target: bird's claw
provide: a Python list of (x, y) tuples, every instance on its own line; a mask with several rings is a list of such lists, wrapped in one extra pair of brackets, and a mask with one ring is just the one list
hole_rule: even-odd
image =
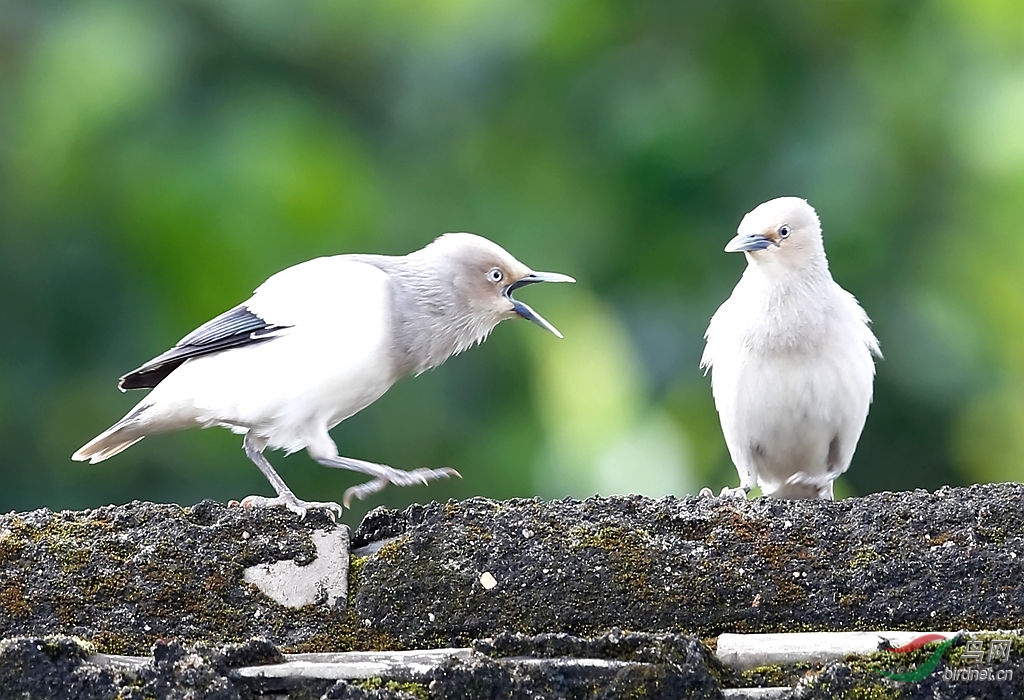
[[(724, 486), (717, 498), (731, 500), (745, 500), (750, 490), (742, 486), (733, 488)], [(714, 498), (714, 492), (709, 488), (706, 487), (701, 489), (698, 495), (703, 498)]]
[(349, 507), (353, 499), (361, 500), (382, 490), (389, 485), (406, 486), (421, 484), (425, 485), (434, 479), (456, 477), (461, 478), (461, 474), (453, 468), (444, 467), (439, 469), (421, 468), (410, 470), (391, 469), (388, 474), (350, 488), (345, 491), (342, 502), (347, 509)]
[(376, 479), (369, 482), (355, 486), (349, 488), (344, 492), (342, 502), (345, 507), (351, 507), (351, 503), (353, 499), (361, 500), (375, 493), (380, 491), (387, 486), (387, 482), (382, 479)]
[(304, 520), (309, 509), (325, 509), (332, 522), (337, 522), (337, 518), (344, 513), (344, 508), (339, 504), (332, 502), (304, 501), (291, 494), (291, 497), (279, 496), (272, 498), (256, 495), (250, 495), (240, 501), (232, 500), (228, 502), (228, 507), (240, 507), (246, 509), (273, 507), (284, 507)]

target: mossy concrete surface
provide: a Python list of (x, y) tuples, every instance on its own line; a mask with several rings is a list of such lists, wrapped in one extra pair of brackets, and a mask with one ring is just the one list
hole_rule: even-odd
[[(472, 499), (369, 513), (354, 535), (347, 599), (332, 606), (321, 600), (296, 609), (281, 605), (244, 580), (245, 568), (276, 561), (313, 562), (315, 533), (339, 528), (319, 511), (302, 520), (283, 510), (248, 511), (205, 502), (190, 508), (142, 503), (78, 512), (37, 511), (0, 516), (0, 639), (0, 688), (10, 697), (300, 697), (320, 698), (501, 697), (719, 697), (720, 688), (798, 683), (801, 698), (1024, 697), (1024, 669), (1016, 642), (1010, 662), (1015, 682), (946, 682), (934, 675), (918, 683), (897, 683), (881, 675), (920, 662), (914, 654), (804, 668), (764, 668), (744, 674), (721, 668), (710, 654), (719, 633), (894, 629), (1018, 629), (1024, 627), (1024, 485), (1006, 484), (874, 495), (835, 502), (622, 497), (553, 501)], [(273, 660), (281, 652), (332, 652), (366, 649), (424, 649), (469, 646), (478, 650), (472, 661), (455, 660), (434, 670), (428, 682), (384, 678), (322, 686), (296, 685), (267, 696), (232, 677), (233, 658)], [(144, 673), (125, 674), (89, 661), (96, 653), (141, 655), (150, 659)], [(609, 665), (573, 662), (593, 658), (627, 662), (608, 676)]]
[(722, 697), (717, 679), (709, 672), (717, 666), (707, 649), (698, 640), (677, 635), (626, 634), (617, 631), (591, 641), (562, 635), (546, 635), (530, 638), (506, 634), (482, 644), (473, 654), (442, 660), (411, 678), (366, 678), (337, 680), (311, 675), (257, 677), (245, 672), (282, 661), (275, 647), (261, 640), (218, 648), (201, 643), (184, 647), (177, 642), (157, 642), (150, 657), (139, 664), (116, 663), (94, 656), (81, 640), (65, 637), (12, 639), (0, 642), (0, 689), (3, 698), (58, 698), (62, 700), (141, 700), (149, 698), (177, 698), (192, 700), (278, 700), (285, 698), (336, 700), (453, 700), (497, 698), (579, 698), (714, 699)]
[(24, 635), (70, 635), (89, 640), (101, 652), (146, 655), (157, 640), (178, 639), (186, 643), (213, 640), (218, 643), (242, 642), (254, 637), (265, 637), (289, 651), (309, 651), (378, 642), (372, 635), (358, 630), (355, 639), (339, 631), (355, 627), (347, 623), (345, 600), (330, 606), (326, 590), (322, 600), (296, 609), (279, 604), (244, 579), (246, 568), (290, 560), (300, 565), (312, 563), (317, 553), (313, 535), (339, 527), (320, 511), (302, 521), (281, 508), (253, 511), (227, 507), (207, 501), (190, 508), (139, 502), (80, 512), (33, 511), (0, 516), (0, 638)]
[[(1024, 626), (1024, 485), (1009, 484), (874, 495), (835, 502), (622, 497), (544, 502), (533, 500), (492, 501), (483, 499), (411, 507), (402, 512), (372, 511), (354, 535), (354, 548), (382, 538), (392, 538), (360, 566), (360, 585), (353, 598), (356, 617), (380, 633), (414, 646), (457, 646), (506, 630), (529, 634), (557, 631), (590, 637), (614, 626), (654, 632), (684, 632), (708, 638), (723, 632), (785, 632), (827, 630), (920, 629), (1016, 629)], [(480, 581), (486, 572), (497, 584), (488, 589)]]

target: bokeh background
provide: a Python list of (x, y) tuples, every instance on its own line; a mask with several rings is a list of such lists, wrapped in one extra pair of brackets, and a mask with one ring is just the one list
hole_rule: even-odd
[[(141, 395), (117, 392), (116, 377), (160, 352), (197, 325), (238, 302), (271, 273), (307, 258), (350, 251), (404, 254), (446, 231), (474, 231), (498, 241), (532, 267), (574, 274), (579, 284), (529, 288), (521, 294), (567, 335), (563, 342), (524, 322), (503, 323), (486, 344), (415, 380), (408, 380), (333, 432), (344, 454), (403, 467), (457, 465), (465, 479), (385, 492), (362, 507), (474, 495), (559, 497), (617, 493), (678, 494), (737, 483), (719, 429), (707, 378), (697, 369), (706, 322), (742, 273), (743, 258), (721, 252), (743, 214), (764, 199), (791, 194), (806, 196), (821, 214), (833, 273), (866, 306), (884, 350), (871, 413), (852, 468), (837, 484), (837, 495), (1022, 478), (1024, 436), (1024, 4), (1016, 1), (667, 2), (472, 0), (370, 2), (178, 1), (152, 2), (0, 2), (0, 509), (81, 508), (141, 499), (189, 504), (206, 497), (223, 500), (272, 490), (226, 430), (153, 437), (98, 467), (70, 462), (71, 452), (122, 415)], [(336, 500), (357, 477), (321, 468), (301, 454), (271, 457), (299, 497)]]

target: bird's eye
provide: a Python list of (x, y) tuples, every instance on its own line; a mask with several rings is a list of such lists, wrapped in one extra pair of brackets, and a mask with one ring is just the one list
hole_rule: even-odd
[(778, 228), (778, 234), (780, 238), (784, 239), (789, 237), (791, 231), (789, 225), (784, 224)]
[(487, 276), (488, 280), (494, 283), (499, 283), (503, 280), (504, 276), (503, 272), (498, 268), (493, 268), (488, 271)]

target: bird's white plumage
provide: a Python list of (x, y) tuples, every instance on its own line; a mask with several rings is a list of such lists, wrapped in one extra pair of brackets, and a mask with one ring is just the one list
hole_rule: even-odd
[[(713, 316), (706, 334), (707, 342), (701, 365), (712, 372), (713, 394), (727, 445), (745, 491), (758, 484), (765, 493), (782, 497), (831, 496), (831, 481), (849, 467), (871, 403), (874, 369), (873, 354), (880, 356), (878, 343), (868, 326), (868, 317), (853, 296), (836, 284), (829, 273), (816, 214), (805, 201), (795, 198), (782, 198), (763, 204), (742, 219), (736, 240), (754, 246), (751, 237), (764, 236), (777, 239), (765, 248), (746, 251), (748, 266), (732, 294)], [(786, 239), (776, 233), (783, 224), (787, 227)]]
[(304, 448), (320, 465), (365, 473), (373, 479), (346, 491), (345, 502), (377, 492), (388, 484), (409, 485), (458, 474), (450, 468), (399, 470), (380, 464), (340, 456), (327, 431), (381, 397), (397, 379), (435, 367), (457, 352), (483, 341), (500, 321), (517, 316), (528, 318), (558, 335), (554, 327), (524, 303), (511, 297), (517, 287), (542, 281), (571, 282), (570, 276), (532, 271), (499, 246), (473, 233), (446, 234), (422, 249), (404, 256), (348, 255), (320, 258), (296, 265), (272, 276), (246, 301), (196, 329), (169, 350), (121, 378), (121, 388), (153, 388), (126, 416), (74, 453), (73, 459), (95, 463), (109, 458), (149, 435), (194, 427), (222, 426), (244, 435), (243, 448), (276, 490), (277, 498), (247, 497), (242, 505), (281, 505), (303, 515), (310, 506), (342, 511), (338, 503), (301, 501), (294, 495), (262, 454), (267, 447), (293, 452)]
[(140, 415), (140, 430), (156, 424), (172, 430), (197, 425), (204, 427), (220, 425), (242, 433), (251, 430), (267, 439), (269, 447), (290, 452), (301, 450), (323, 433), (379, 398), (397, 378), (388, 360), (390, 300), (387, 275), (377, 267), (338, 256), (307, 261), (274, 275), (259, 287), (245, 306), (270, 323), (289, 327), (275, 333), (274, 340), (188, 360), (153, 389), (143, 402), (150, 407)]

